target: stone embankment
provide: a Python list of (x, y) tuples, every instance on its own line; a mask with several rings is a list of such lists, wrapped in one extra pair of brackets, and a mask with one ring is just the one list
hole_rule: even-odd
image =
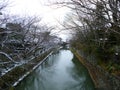
[(72, 49), (73, 50), (71, 50), (82, 64), (87, 68), (92, 79), (94, 83), (97, 90), (120, 90), (120, 80), (114, 76), (110, 74), (106, 71), (101, 68), (100, 66), (96, 65), (93, 64), (83, 58), (77, 51)]

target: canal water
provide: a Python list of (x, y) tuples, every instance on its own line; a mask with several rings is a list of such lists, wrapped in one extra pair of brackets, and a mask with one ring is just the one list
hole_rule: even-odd
[(52, 54), (52, 55), (48, 57), (46, 61), (41, 64), (43, 65), (41, 65), (33, 72), (18, 85), (15, 89), (16, 90), (95, 90), (95, 87), (86, 68), (80, 63), (70, 50), (60, 50), (56, 52)]

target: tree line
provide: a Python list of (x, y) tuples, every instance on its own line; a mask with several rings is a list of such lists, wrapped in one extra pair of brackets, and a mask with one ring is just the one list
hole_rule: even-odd
[(93, 54), (98, 58), (104, 61), (112, 61), (116, 63), (120, 63), (120, 1), (118, 0), (71, 0), (68, 2), (63, 2), (58, 4), (63, 4), (68, 7), (71, 8), (72, 12), (73, 13), (66, 16), (66, 20), (64, 23), (67, 25), (64, 25), (65, 28), (72, 31), (73, 37), (71, 41), (72, 46), (73, 46), (76, 48), (78, 48), (89, 54)]
[(54, 27), (51, 27), (46, 25), (42, 23), (41, 22), (41, 18), (34, 16), (27, 16), (23, 17), (19, 16), (6, 15), (4, 14), (4, 10), (5, 8), (9, 8), (7, 0), (4, 0), (0, 1), (0, 75), (2, 75), (2, 73), (15, 66), (16, 65), (27, 63), (29, 61), (34, 57), (41, 54), (50, 49), (56, 47), (61, 40), (61, 39), (56, 36), (52, 35), (51, 34), (52, 30), (54, 30)]

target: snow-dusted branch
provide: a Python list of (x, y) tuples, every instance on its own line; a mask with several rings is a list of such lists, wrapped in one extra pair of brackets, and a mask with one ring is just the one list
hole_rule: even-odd
[(7, 53), (0, 51), (0, 54), (3, 55), (11, 61), (15, 63), (16, 63)]

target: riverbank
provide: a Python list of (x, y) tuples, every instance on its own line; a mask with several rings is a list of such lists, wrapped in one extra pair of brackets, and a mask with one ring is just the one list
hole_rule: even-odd
[(105, 90), (119, 90), (120, 89), (120, 85), (119, 87), (120, 84), (120, 81), (115, 77), (111, 75), (107, 72), (103, 70), (100, 66), (97, 65), (93, 65), (93, 64), (86, 60), (82, 57), (81, 56), (77, 51), (72, 49), (73, 50), (71, 50), (83, 65), (87, 68), (92, 79), (94, 83), (97, 90), (102, 90), (100, 89)]
[(19, 66), (18, 66), (1, 77), (0, 78), (0, 90), (13, 90), (14, 87), (27, 76), (41, 64), (54, 50), (57, 50), (55, 49), (51, 49), (41, 55), (38, 56), (34, 58), (27, 63), (23, 64)]
[(47, 58), (45, 62), (44, 62), (35, 70), (19, 84), (15, 87), (15, 90), (95, 90), (95, 87), (93, 81), (92, 81), (88, 72), (86, 68), (80, 63), (79, 62), (76, 57), (74, 57), (72, 52), (69, 50), (62, 48), (64, 49), (59, 50), (55, 52)]

